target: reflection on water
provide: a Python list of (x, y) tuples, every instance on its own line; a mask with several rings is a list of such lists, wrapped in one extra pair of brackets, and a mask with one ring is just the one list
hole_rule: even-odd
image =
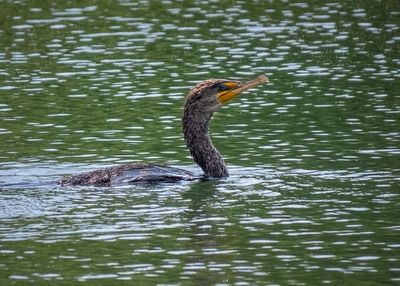
[[(3, 189), (0, 207), (3, 224), (0, 237), (3, 272), (12, 280), (60, 279), (85, 281), (95, 279), (128, 280), (178, 283), (191, 279), (210, 284), (226, 282), (287, 281), (288, 274), (297, 283), (314, 283), (316, 274), (331, 282), (347, 281), (349, 275), (358, 281), (369, 281), (369, 277), (381, 281), (397, 281), (398, 249), (400, 245), (396, 233), (400, 227), (392, 217), (399, 205), (399, 194), (386, 183), (399, 180), (390, 173), (325, 172), (316, 170), (251, 168), (231, 168), (232, 177), (225, 180), (189, 182), (153, 186), (143, 185), (120, 188), (48, 188)], [(40, 272), (32, 276), (28, 264), (44, 258), (51, 261), (40, 267)], [(54, 169), (48, 165), (48, 174)]]
[[(397, 219), (393, 217), (398, 211), (399, 195), (394, 185), (399, 177), (390, 172), (322, 171), (316, 170), (233, 167), (229, 179), (113, 188), (62, 188), (51, 185), (36, 185), (34, 180), (25, 183), (32, 187), (9, 186), (1, 190), (0, 215), (2, 222), (0, 237), (2, 262), (0, 266), (11, 281), (18, 280), (40, 281), (47, 280), (86, 281), (108, 279), (107, 281), (132, 280), (143, 283), (182, 283), (188, 279), (209, 284), (242, 281), (250, 284), (272, 281), (287, 281), (288, 274), (297, 283), (314, 283), (318, 274), (327, 282), (347, 281), (349, 275), (358, 281), (398, 281), (398, 250), (400, 246), (396, 233), (399, 229)], [(36, 173), (36, 183), (59, 175), (67, 166), (56, 170), (50, 165), (32, 165), (14, 166), (9, 172)], [(39, 263), (38, 272), (31, 272), (30, 263)], [(41, 264), (42, 257), (49, 263)]]
[[(122, 280), (133, 280), (143, 284), (240, 284), (245, 285), (338, 283), (351, 280), (373, 284), (400, 282), (398, 230), (400, 133), (398, 126), (400, 107), (399, 4), (395, 1), (363, 1), (336, 3), (303, 3), (291, 1), (252, 1), (226, 2), (204, 1), (177, 2), (119, 1), (95, 2), (1, 1), (0, 53), (0, 282), (7, 285), (22, 280), (42, 284), (58, 280), (89, 282), (93, 280), (119, 285)], [(198, 81), (212, 77), (244, 80), (261, 74), (268, 75), (272, 83), (244, 94), (218, 112), (211, 126), (212, 137), (230, 167), (231, 177), (225, 180), (189, 182), (175, 185), (144, 185), (121, 188), (59, 188), (52, 183), (65, 174), (89, 170), (101, 166), (132, 161), (149, 161), (173, 164), (199, 172), (193, 165), (180, 134), (180, 115), (185, 93)]]

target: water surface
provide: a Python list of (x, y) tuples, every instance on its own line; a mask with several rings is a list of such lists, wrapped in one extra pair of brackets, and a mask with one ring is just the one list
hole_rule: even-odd
[[(308, 285), (331, 284), (384, 285), (400, 283), (399, 183), (400, 179), (400, 91), (399, 1), (295, 2), (291, 1), (263, 1), (137, 1), (77, 2), (53, 1), (0, 1), (0, 208), (0, 284), (53, 284), (120, 285), (125, 283), (143, 285)], [(228, 164), (231, 175), (229, 179), (109, 188), (61, 188), (53, 183), (64, 175), (125, 162), (142, 161), (165, 163), (201, 173), (192, 162), (181, 135), (180, 119), (185, 93), (200, 80), (211, 78), (249, 79), (261, 74), (267, 75), (272, 82), (243, 94), (220, 110), (211, 123), (212, 138)]]

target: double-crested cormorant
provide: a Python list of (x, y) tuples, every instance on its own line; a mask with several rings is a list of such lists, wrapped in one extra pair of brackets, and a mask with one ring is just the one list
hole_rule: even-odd
[[(202, 169), (205, 177), (211, 177), (220, 178), (229, 176), (228, 170), (222, 157), (218, 151), (213, 145), (208, 132), (208, 124), (214, 112), (218, 110), (221, 106), (243, 91), (260, 84), (268, 82), (267, 76), (260, 76), (255, 79), (246, 82), (242, 82), (222, 79), (211, 79), (198, 83), (188, 94), (184, 108), (182, 119), (183, 132), (186, 143), (194, 160)], [(177, 181), (180, 180), (192, 180), (196, 178), (191, 172), (175, 168), (157, 164), (139, 163), (133, 163), (110, 167), (66, 177), (58, 182), (62, 185), (97, 185), (126, 184), (138, 182)]]

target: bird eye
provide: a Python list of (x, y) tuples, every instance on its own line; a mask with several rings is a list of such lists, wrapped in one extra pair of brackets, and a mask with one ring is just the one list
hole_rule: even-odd
[(229, 87), (224, 84), (220, 84), (219, 89), (221, 90), (219, 91), (224, 91), (229, 90)]

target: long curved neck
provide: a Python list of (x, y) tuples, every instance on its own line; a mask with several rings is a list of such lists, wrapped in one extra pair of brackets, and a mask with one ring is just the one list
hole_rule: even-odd
[(186, 106), (182, 118), (183, 132), (186, 143), (194, 160), (202, 169), (205, 175), (211, 177), (228, 177), (229, 175), (227, 168), (223, 159), (217, 149), (213, 145), (208, 132), (208, 123), (212, 114), (208, 116), (198, 113), (197, 115), (191, 112), (192, 110)]

